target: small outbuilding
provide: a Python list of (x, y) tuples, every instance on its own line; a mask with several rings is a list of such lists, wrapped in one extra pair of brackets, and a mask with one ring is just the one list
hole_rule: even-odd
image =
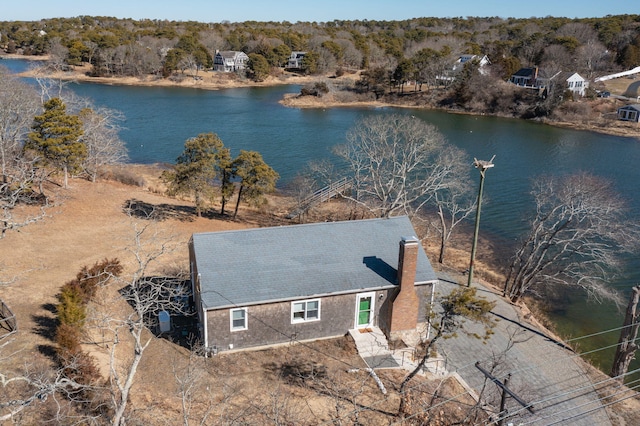
[(342, 336), (352, 329), (364, 331), (377, 326), (391, 338), (402, 338), (405, 334), (424, 329), (437, 278), (408, 218), (404, 217), (309, 224), (208, 233), (194, 234), (189, 243), (191, 277), (202, 342), (210, 353), (268, 346), (293, 342)]
[(617, 117), (619, 120), (626, 121), (636, 122), (636, 123), (640, 122), (640, 104), (631, 104), (633, 105), (628, 105), (621, 107), (617, 109)]

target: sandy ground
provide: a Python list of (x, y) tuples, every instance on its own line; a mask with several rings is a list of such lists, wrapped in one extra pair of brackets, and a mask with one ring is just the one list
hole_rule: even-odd
[[(90, 182), (78, 179), (71, 180), (69, 189), (55, 188), (55, 198), (63, 204), (50, 210), (50, 216), (43, 221), (9, 233), (0, 242), (0, 280), (7, 283), (0, 288), (0, 296), (17, 317), (19, 331), (8, 339), (10, 344), (2, 348), (2, 372), (32, 367), (39, 362), (52, 364), (56, 295), (63, 284), (72, 279), (83, 266), (89, 266), (106, 258), (119, 258), (125, 266), (124, 276), (133, 271), (135, 264), (132, 254), (134, 227), (149, 224), (147, 220), (131, 218), (124, 209), (133, 200), (167, 213), (164, 219), (153, 225), (161, 237), (157, 242), (168, 242), (178, 250), (163, 257), (151, 272), (177, 267), (188, 270), (187, 241), (193, 233), (292, 224), (284, 218), (289, 201), (276, 195), (270, 198), (268, 206), (262, 211), (241, 208), (237, 222), (225, 217), (198, 218), (184, 211), (190, 209), (190, 202), (168, 198), (158, 194), (160, 169), (155, 166), (129, 165), (125, 167), (146, 180), (145, 187), (128, 186), (114, 181)], [(352, 380), (365, 382), (372, 399), (380, 399), (379, 392), (366, 373), (355, 375), (346, 373), (345, 365), (363, 367), (352, 342), (345, 338), (316, 342), (311, 346), (278, 348), (266, 351), (249, 352), (198, 361), (207, 377), (203, 385), (212, 392), (211, 401), (222, 405), (227, 389), (246, 388), (241, 394), (236, 394), (226, 403), (243, 407), (254, 407), (261, 398), (285, 398), (292, 410), (310, 406), (319, 412), (326, 408), (330, 412), (333, 403), (314, 391), (293, 386), (280, 389), (277, 394), (269, 394), (272, 390), (284, 385), (278, 372), (284, 363), (311, 359), (324, 365), (346, 386)], [(131, 398), (131, 408), (135, 410), (137, 418), (144, 419), (152, 424), (180, 422), (180, 402), (174, 368), (189, 362), (188, 350), (163, 339), (153, 339), (140, 366)], [(86, 344), (84, 348), (96, 358), (100, 371), (106, 376), (108, 369), (108, 351), (104, 344)], [(397, 406), (397, 399), (382, 398), (380, 408), (392, 410)], [(129, 307), (119, 302), (108, 306), (110, 312), (126, 311)], [(390, 390), (400, 378), (390, 375), (386, 380)], [(40, 404), (34, 404), (30, 409), (38, 411)], [(326, 206), (329, 212), (334, 207), (329, 202)], [(202, 404), (200, 414), (208, 408)]]
[[(118, 258), (127, 264), (131, 264), (131, 254), (126, 250), (133, 245), (133, 226), (136, 221), (129, 217), (123, 210), (129, 200), (135, 199), (157, 206), (175, 205), (182, 202), (154, 194), (142, 188), (129, 186), (115, 182), (98, 182), (93, 184), (84, 180), (73, 179), (68, 189), (57, 189), (56, 199), (63, 203), (49, 211), (49, 217), (42, 221), (23, 228), (18, 232), (8, 232), (5, 238), (0, 241), (0, 252), (2, 280), (11, 284), (2, 289), (2, 297), (17, 316), (20, 332), (16, 341), (22, 349), (30, 353), (38, 345), (51, 343), (48, 335), (36, 332), (45, 318), (53, 317), (49, 304), (56, 304), (55, 295), (62, 284), (72, 279), (82, 266), (91, 265), (105, 258)], [(184, 245), (184, 250), (173, 254), (164, 261), (184, 266), (187, 258), (186, 244), (191, 234), (195, 232), (235, 229), (247, 227), (245, 223), (192, 217), (187, 218), (175, 217), (158, 223), (159, 232), (170, 235), (173, 242)]]
[[(291, 201), (279, 196), (270, 197), (269, 205), (262, 211), (241, 208), (237, 222), (225, 217), (198, 218), (188, 212), (191, 203), (166, 197), (156, 193), (161, 186), (159, 179), (160, 169), (156, 166), (126, 165), (126, 169), (145, 178), (145, 187), (134, 187), (111, 181), (100, 181), (93, 183), (78, 179), (71, 180), (69, 189), (56, 188), (56, 199), (64, 203), (50, 211), (50, 216), (43, 221), (9, 233), (0, 242), (0, 280), (9, 284), (0, 287), (0, 296), (17, 316), (19, 330), (2, 352), (13, 356), (2, 359), (4, 371), (10, 366), (20, 368), (36, 359), (48, 360), (51, 353), (56, 295), (63, 284), (72, 279), (81, 268), (106, 258), (118, 258), (125, 264), (125, 274), (133, 271), (134, 262), (130, 249), (133, 245), (133, 226), (149, 224), (146, 220), (132, 218), (123, 210), (133, 200), (167, 213), (156, 227), (162, 241), (170, 241), (178, 250), (160, 259), (155, 271), (177, 267), (188, 270), (187, 241), (194, 232), (218, 231), (287, 224), (292, 222), (282, 219), (289, 210)], [(277, 373), (284, 363), (302, 359), (312, 359), (325, 365), (344, 383), (354, 380), (365, 381), (372, 399), (379, 398), (377, 389), (363, 376), (345, 375), (344, 363), (358, 367), (360, 361), (351, 344), (343, 339), (317, 342), (313, 347), (284, 347), (266, 351), (250, 352), (212, 358), (200, 367), (207, 373), (206, 388), (213, 383), (211, 400), (218, 404), (235, 404), (239, 407), (253, 407), (260, 398), (273, 398), (262, 403), (273, 404), (273, 399), (295, 394), (300, 400), (287, 400), (291, 410), (309, 406), (317, 412), (330, 412), (335, 401), (326, 399), (313, 391), (294, 385), (274, 391), (284, 384)], [(174, 367), (188, 362), (188, 350), (163, 339), (154, 339), (143, 357), (132, 396), (132, 408), (136, 408), (136, 415), (152, 423), (180, 421), (180, 405)], [(483, 260), (495, 255), (496, 247), (484, 241), (486, 257), (477, 259), (477, 278), (498, 279)], [(341, 204), (326, 202), (311, 220), (336, 219), (341, 215)], [(450, 266), (459, 271), (467, 261), (468, 247), (462, 244), (449, 252)], [(87, 344), (85, 348), (96, 357), (101, 371), (106, 374), (109, 362), (105, 346)], [(380, 399), (381, 408), (393, 411), (397, 405), (397, 396)], [(391, 375), (383, 379), (390, 390), (401, 378)], [(241, 395), (225, 396), (224, 392), (241, 387), (249, 389)], [(426, 245), (431, 258), (436, 249), (436, 245)], [(114, 305), (113, 309), (127, 309), (126, 305)], [(201, 414), (208, 408), (202, 404), (198, 409)], [(534, 319), (523, 310), (523, 316)], [(319, 353), (332, 354), (326, 357)]]
[(301, 75), (284, 71), (276, 76), (270, 76), (262, 82), (256, 82), (244, 77), (240, 77), (233, 73), (214, 72), (210, 70), (200, 71), (196, 74), (188, 73), (178, 74), (176, 78), (167, 79), (160, 76), (122, 77), (92, 77), (86, 74), (91, 70), (91, 65), (85, 64), (81, 66), (76, 66), (68, 71), (53, 72), (36, 67), (19, 75), (26, 77), (35, 77), (39, 76), (67, 81), (89, 82), (109, 85), (140, 86), (181, 87), (209, 90), (215, 90), (231, 88), (271, 86), (277, 85), (304, 84), (314, 81), (314, 77)]

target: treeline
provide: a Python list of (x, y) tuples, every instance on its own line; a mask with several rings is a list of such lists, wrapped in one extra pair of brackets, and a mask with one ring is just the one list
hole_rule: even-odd
[(597, 74), (640, 65), (640, 15), (618, 15), (599, 18), (574, 19), (555, 17), (521, 19), (492, 17), (446, 18), (418, 18), (400, 21), (371, 21), (365, 20), (320, 22), (274, 22), (210, 23), (157, 20), (139, 20), (84, 16), (27, 22), (0, 22), (0, 45), (6, 52), (30, 55), (51, 55), (52, 62), (64, 67), (90, 62), (93, 75), (141, 76), (146, 75), (169, 76), (176, 72), (211, 68), (216, 50), (233, 50), (253, 54), (252, 63), (260, 56), (274, 69), (283, 67), (292, 51), (310, 52), (305, 72), (322, 74), (355, 69), (386, 69), (393, 73), (400, 64), (409, 62), (417, 68), (442, 61), (448, 63), (461, 54), (487, 55), (491, 59), (493, 72), (505, 79), (522, 66), (536, 65), (575, 71), (590, 79)]

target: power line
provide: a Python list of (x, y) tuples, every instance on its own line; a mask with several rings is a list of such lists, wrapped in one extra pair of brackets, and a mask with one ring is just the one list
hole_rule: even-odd
[[(568, 420), (577, 418), (585, 415), (605, 408), (610, 405), (620, 402), (622, 399), (603, 405), (601, 404), (597, 407), (590, 409), (589, 410), (555, 422), (547, 425), (546, 426), (554, 425)], [(551, 418), (556, 417), (560, 414), (566, 413), (573, 410), (592, 404), (595, 401), (591, 401), (560, 412), (552, 414), (542, 418), (538, 418), (524, 423), (519, 423), (523, 426), (535, 422)], [(619, 392), (613, 394), (609, 396), (609, 397), (632, 391), (640, 387), (639, 385), (632, 388), (628, 388)], [(599, 398), (596, 402), (602, 402), (603, 398)], [(635, 392), (630, 397), (637, 396)]]
[(631, 327), (637, 324), (640, 324), (640, 321), (638, 322), (622, 326), (615, 328), (602, 331), (583, 336), (565, 340), (565, 342), (571, 342), (584, 339), (587, 338), (596, 336), (609, 333), (614, 331), (618, 331), (628, 327)]
[[(599, 347), (586, 352), (577, 353), (577, 352), (564, 358), (561, 358), (561, 360), (568, 360), (576, 358), (581, 358), (586, 355), (609, 349), (614, 348), (620, 345), (622, 343), (618, 343), (610, 345)], [(514, 374), (518, 372), (521, 372), (536, 368), (541, 364), (532, 364), (532, 365), (515, 370), (512, 370), (504, 374)], [(640, 336), (635, 340), (640, 342)], [(583, 337), (572, 339), (574, 340), (578, 339), (582, 339)], [(621, 327), (617, 329), (621, 329), (625, 327)]]
[[(291, 335), (282, 331), (254, 315), (247, 310), (247, 315), (279, 334), (287, 338), (290, 342), (300, 344), (308, 349), (341, 363), (351, 368), (358, 368), (340, 358), (317, 349), (297, 339), (296, 335)], [(469, 393), (465, 391), (430, 407), (415, 414), (416, 415), (427, 412), (442, 405), (456, 400)], [(599, 335), (608, 333), (634, 325), (633, 324), (602, 331), (588, 335), (582, 336), (567, 340), (567, 342), (580, 340)], [(618, 344), (595, 349), (585, 353), (575, 354), (565, 358), (570, 359), (618, 346)], [(593, 383), (588, 386), (578, 388), (572, 391), (563, 393), (547, 400), (555, 399), (593, 385)], [(456, 368), (455, 372), (463, 371), (476, 363), (472, 363)], [(218, 292), (215, 292), (226, 300), (236, 308), (241, 307)], [(339, 417), (342, 418), (363, 410), (357, 409), (349, 412)], [(515, 372), (521, 372), (536, 367), (531, 365), (530, 367), (514, 370), (511, 374)], [(423, 383), (419, 383), (406, 390), (411, 390), (423, 385)], [(383, 399), (370, 403), (371, 407), (385, 400)], [(633, 374), (639, 370), (634, 370), (626, 374)], [(589, 403), (601, 400), (597, 399)], [(563, 382), (556, 382), (556, 384), (564, 383)]]
[[(637, 369), (620, 376), (606, 379), (596, 383), (589, 382), (587, 385), (569, 390), (565, 392), (547, 397), (543, 399), (531, 402), (530, 405), (537, 405), (539, 412), (549, 408), (549, 406), (540, 407), (541, 404), (575, 393), (588, 388), (594, 388), (605, 383), (617, 380), (618, 378), (638, 372), (640, 369)], [(589, 405), (598, 402), (600, 402), (611, 397), (611, 395), (604, 397), (599, 397), (583, 404), (566, 410), (554, 413), (544, 418), (547, 418), (570, 411), (585, 405)], [(504, 417), (512, 417), (517, 414), (522, 412), (526, 407), (520, 408)], [(637, 386), (632, 388), (625, 386), (627, 388), (621, 392), (627, 392), (631, 389), (635, 389)], [(556, 405), (569, 401), (567, 400), (557, 402)], [(632, 383), (640, 381), (640, 378), (631, 382)], [(590, 392), (583, 394), (579, 396), (582, 396), (586, 395), (592, 392)], [(620, 385), (621, 388), (624, 385)]]

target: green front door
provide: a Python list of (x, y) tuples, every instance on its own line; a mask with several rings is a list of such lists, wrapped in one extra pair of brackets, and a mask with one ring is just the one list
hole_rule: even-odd
[(358, 295), (357, 301), (356, 324), (356, 328), (362, 328), (370, 326), (373, 324), (373, 312), (374, 294), (366, 294)]

